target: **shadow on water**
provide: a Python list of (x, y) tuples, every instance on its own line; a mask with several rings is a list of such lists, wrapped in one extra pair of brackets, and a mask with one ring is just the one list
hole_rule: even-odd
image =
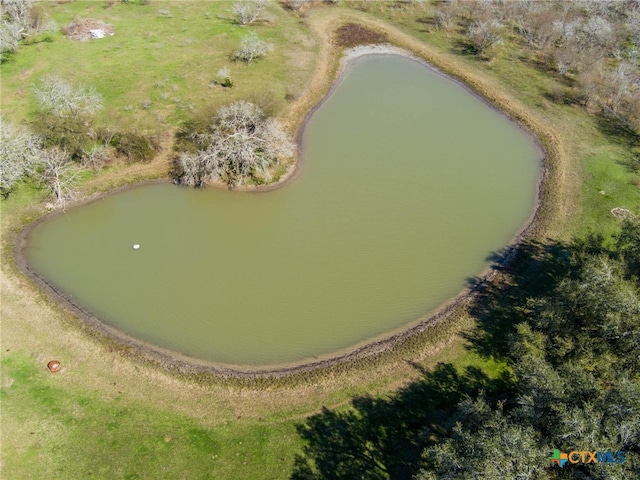
[[(473, 397), (482, 392), (490, 402), (509, 401), (515, 398), (515, 381), (507, 369), (497, 378), (490, 378), (478, 368), (468, 367), (462, 370), (451, 364), (438, 364), (434, 369), (427, 369), (416, 363), (410, 363), (420, 374), (420, 379), (385, 398), (359, 397), (352, 400), (350, 409), (337, 411), (325, 408), (297, 426), (298, 433), (305, 442), (303, 452), (296, 457), (292, 479), (410, 479), (423, 467), (422, 453), (425, 449), (442, 441), (451, 427), (449, 420), (462, 400), (468, 396)], [(504, 278), (503, 282), (487, 284), (477, 283), (478, 294), (470, 310), (477, 322), (477, 327), (466, 335), (468, 349), (485, 358), (509, 360), (508, 343), (515, 326), (526, 318), (524, 306), (527, 299), (553, 289), (568, 270), (571, 250), (562, 245), (531, 242), (519, 246), (513, 254), (513, 260), (507, 265), (497, 263), (495, 268), (500, 270)], [(586, 241), (588, 248), (599, 249), (599, 238)], [(504, 258), (505, 252), (495, 252), (495, 259)]]

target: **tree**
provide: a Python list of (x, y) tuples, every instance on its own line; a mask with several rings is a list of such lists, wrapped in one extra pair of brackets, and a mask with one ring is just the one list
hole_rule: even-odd
[(237, 59), (250, 63), (253, 59), (261, 57), (265, 55), (273, 49), (273, 45), (258, 38), (257, 33), (253, 32), (241, 38), (240, 48), (234, 54)]
[(60, 117), (77, 117), (84, 114), (92, 114), (101, 109), (103, 100), (101, 95), (97, 93), (93, 87), (80, 86), (75, 87), (70, 83), (58, 76), (50, 75), (43, 78), (40, 83), (34, 87), (37, 102), (41, 109), (47, 112), (50, 112)]
[(616, 239), (616, 244), (617, 250), (622, 257), (628, 276), (631, 277), (635, 276), (640, 283), (640, 220), (634, 219), (625, 221), (622, 226), (621, 230)]
[(49, 188), (55, 196), (56, 201), (55, 205), (65, 209), (67, 201), (75, 195), (74, 187), (79, 179), (78, 177), (84, 170), (70, 160), (69, 156), (66, 151), (54, 146), (53, 148), (43, 150), (39, 160), (38, 166), (35, 170), (35, 176), (40, 184)]
[(250, 24), (259, 19), (267, 5), (267, 0), (240, 0), (233, 4), (232, 8), (237, 18), (238, 23), (242, 25)]
[(0, 20), (0, 62), (5, 58), (2, 54), (9, 53), (13, 53), (17, 51), (19, 46), (19, 42), (22, 37), (23, 29), (19, 24), (4, 20)]
[(195, 153), (182, 153), (177, 160), (180, 182), (185, 185), (200, 187), (217, 179), (221, 179), (231, 186), (259, 176), (269, 176), (267, 168), (284, 158), (291, 157), (295, 151), (295, 146), (289, 139), (278, 122), (274, 119), (266, 117), (260, 108), (253, 104), (245, 101), (239, 101), (219, 109), (207, 132), (190, 134), (191, 139), (198, 149)]
[(530, 480), (548, 478), (546, 471), (548, 454), (547, 449), (530, 426), (523, 426), (511, 420), (503, 414), (501, 404), (495, 410), (481, 397), (474, 401), (468, 398), (461, 403), (456, 418), (456, 422), (452, 429), (450, 438), (427, 449), (424, 456), (432, 466), (432, 470), (424, 470), (416, 476), (416, 480), (457, 479), (466, 480), (478, 479), (495, 480), (509, 479)]
[(40, 139), (25, 127), (16, 126), (0, 117), (0, 194), (6, 197), (11, 191), (18, 181), (29, 174), (38, 160), (41, 152), (40, 147)]
[(478, 54), (483, 54), (491, 47), (502, 42), (499, 32), (502, 26), (497, 20), (481, 20), (471, 24), (467, 32), (467, 37)]
[(51, 20), (47, 22), (42, 10), (34, 6), (33, 0), (1, 0), (0, 5), (0, 61), (4, 60), (1, 56), (4, 53), (13, 53), (17, 51), (19, 47), (19, 41), (28, 36), (46, 31), (57, 30), (57, 24)]
[(230, 70), (226, 67), (222, 67), (224, 68), (219, 69), (214, 79), (214, 83), (224, 87), (233, 87), (233, 81)]
[(91, 138), (91, 130), (88, 116), (81, 115), (70, 117), (61, 117), (51, 112), (40, 112), (34, 121), (31, 126), (35, 132), (41, 139), (43, 148), (47, 148), (56, 146), (66, 151), (72, 159), (76, 160), (81, 158), (85, 150), (89, 149), (94, 142)]
[(30, 13), (33, 5), (31, 0), (2, 0), (0, 4), (0, 61), (2, 53), (13, 53), (17, 51), (19, 47), (19, 42), (29, 31), (31, 22), (30, 17)]
[(621, 127), (628, 131), (640, 133), (640, 68), (632, 62), (626, 60), (621, 62), (613, 69), (602, 64), (598, 64), (587, 70), (582, 71), (578, 77), (578, 82), (589, 100), (590, 104), (600, 109), (605, 116), (615, 119)]
[(287, 7), (293, 11), (299, 11), (306, 5), (310, 4), (313, 0), (285, 0), (284, 3)]
[(0, 4), (2, 8), (3, 14), (7, 16), (11, 21), (22, 24), (27, 28), (31, 17), (31, 11), (33, 7), (33, 0), (2, 0)]

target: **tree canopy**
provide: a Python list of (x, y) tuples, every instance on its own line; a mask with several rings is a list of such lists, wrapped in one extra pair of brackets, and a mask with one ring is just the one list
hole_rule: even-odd
[(197, 149), (195, 153), (185, 152), (177, 158), (178, 178), (183, 185), (200, 187), (217, 180), (221, 180), (231, 186), (269, 176), (268, 168), (283, 159), (293, 156), (295, 152), (295, 146), (275, 119), (268, 118), (257, 105), (244, 101), (239, 101), (230, 105), (220, 108), (205, 132), (192, 132), (188, 136)]

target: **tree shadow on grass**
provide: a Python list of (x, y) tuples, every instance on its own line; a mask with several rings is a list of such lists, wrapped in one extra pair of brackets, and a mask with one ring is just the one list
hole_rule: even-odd
[(553, 289), (564, 275), (569, 267), (570, 250), (560, 244), (545, 244), (537, 242), (529, 242), (519, 245), (513, 253), (513, 260), (507, 264), (495, 263), (493, 268), (503, 274), (503, 281), (482, 284), (470, 308), (470, 312), (477, 322), (477, 327), (465, 335), (470, 350), (485, 358), (508, 360), (509, 352), (509, 339), (516, 325), (527, 319), (526, 303), (528, 298), (537, 296), (544, 292)]
[(424, 449), (438, 442), (447, 431), (447, 420), (453, 413), (458, 403), (466, 396), (475, 396), (481, 391), (492, 395), (509, 396), (511, 382), (508, 376), (497, 379), (490, 379), (478, 369), (470, 367), (460, 373), (452, 364), (440, 364), (432, 371), (426, 371), (418, 365), (414, 365), (423, 375), (422, 379), (407, 386), (389, 398), (358, 397), (352, 400), (351, 408), (346, 411), (334, 411), (324, 408), (322, 412), (307, 419), (305, 423), (297, 426), (298, 433), (306, 442), (303, 453), (296, 456), (292, 480), (311, 479), (408, 479), (413, 477), (423, 465), (421, 458)]
[[(508, 405), (516, 396), (515, 381), (507, 370), (499, 378), (490, 378), (476, 367), (468, 367), (461, 372), (453, 364), (438, 364), (431, 372), (416, 364), (411, 364), (421, 373), (421, 378), (388, 397), (378, 398), (367, 396), (354, 398), (348, 410), (334, 411), (326, 408), (297, 426), (298, 433), (305, 442), (302, 453), (296, 456), (292, 480), (312, 479), (410, 479), (425, 465), (421, 455), (425, 449), (442, 441), (449, 433), (452, 426), (450, 420), (460, 402), (467, 397), (475, 397), (482, 391), (485, 398), (492, 403), (503, 401)], [(567, 271), (572, 250), (562, 245), (527, 242), (508, 255), (513, 259), (507, 263), (498, 261), (494, 268), (501, 271), (504, 281), (497, 283), (477, 283), (478, 294), (471, 307), (471, 312), (477, 321), (477, 327), (467, 335), (468, 348), (485, 358), (499, 358), (509, 361), (509, 339), (516, 325), (526, 319), (526, 300), (553, 289)], [(601, 249), (601, 238), (585, 242), (585, 248)], [(505, 252), (495, 252), (496, 259), (504, 258)]]
[(626, 167), (629, 171), (634, 172), (640, 171), (640, 135), (628, 129), (618, 120), (610, 116), (601, 115), (597, 117), (597, 123), (598, 129), (606, 135), (614, 143), (624, 148), (628, 155), (619, 162)]

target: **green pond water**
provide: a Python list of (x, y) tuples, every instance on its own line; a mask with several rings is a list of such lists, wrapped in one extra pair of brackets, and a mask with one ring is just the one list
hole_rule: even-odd
[(540, 169), (540, 153), (527, 135), (460, 85), (414, 61), (397, 55), (369, 55), (352, 61), (341, 82), (304, 128), (302, 172), (298, 178), (278, 190), (262, 193), (245, 193), (214, 189), (196, 190), (165, 184), (138, 187), (71, 210), (41, 223), (32, 231), (24, 251), (32, 268), (106, 323), (138, 339), (197, 358), (221, 363), (256, 366), (301, 361), (331, 354), (408, 325), (457, 294), (488, 265), (487, 256), (507, 245), (533, 212)]

